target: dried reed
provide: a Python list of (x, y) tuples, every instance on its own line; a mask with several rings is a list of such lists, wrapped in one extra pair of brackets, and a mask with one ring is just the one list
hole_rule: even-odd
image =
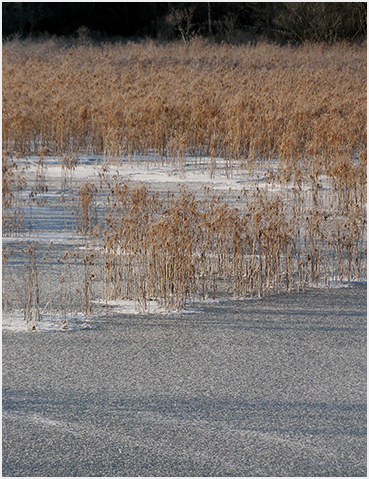
[(93, 45), (68, 45), (56, 40), (40, 42), (13, 40), (3, 45), (3, 146), (15, 152), (36, 152), (44, 147), (67, 158), (79, 151), (102, 153), (112, 158), (126, 155), (154, 153), (154, 157), (182, 169), (186, 154), (194, 154), (209, 158), (209, 171), (213, 172), (218, 156), (226, 159), (227, 174), (231, 175), (234, 168), (278, 158), (281, 163), (281, 173), (288, 179), (301, 172), (300, 159), (305, 161), (305, 175), (319, 173), (329, 175), (335, 182), (337, 177), (345, 179), (342, 168), (354, 169), (354, 159), (366, 153), (366, 45), (337, 44), (329, 46), (321, 44), (306, 44), (300, 47), (283, 47), (261, 43), (254, 46), (213, 45), (196, 38), (187, 45), (176, 43), (164, 45), (152, 42)]
[[(73, 176), (80, 152), (105, 154), (106, 163), (98, 182), (84, 181), (77, 186), (76, 227), (86, 242), (94, 237), (102, 248), (102, 255), (87, 248), (84, 254), (71, 250), (59, 263), (64, 268), (60, 276), (61, 309), (78, 293), (82, 311), (90, 315), (95, 286), (100, 280), (105, 301), (122, 298), (136, 299), (144, 311), (155, 298), (167, 309), (182, 308), (188, 300), (229, 293), (238, 297), (260, 295), (268, 291), (302, 290), (308, 285), (356, 279), (365, 275), (366, 185), (366, 45), (333, 45), (307, 44), (297, 47), (260, 44), (253, 46), (212, 45), (195, 38), (186, 45), (175, 43), (166, 45), (149, 42), (93, 46), (86, 44), (68, 45), (56, 40), (40, 42), (14, 40), (3, 44), (3, 146), (12, 153), (3, 155), (3, 234), (18, 235), (24, 227), (24, 176), (13, 157), (32, 153), (38, 155), (34, 194), (46, 193), (45, 164), (48, 153), (59, 155), (62, 166), (62, 197), (66, 228), (67, 188), (72, 194)], [(206, 163), (212, 177), (221, 157), (228, 177), (243, 171), (256, 174), (267, 171), (270, 186), (279, 185), (281, 193), (258, 189), (244, 195), (236, 206), (206, 190), (201, 201), (184, 188), (179, 194), (157, 195), (144, 186), (107, 175), (108, 163), (135, 154), (146, 155), (148, 162), (160, 162), (184, 175), (187, 154)], [(40, 315), (39, 280), (35, 251), (30, 249), (23, 303), (27, 321)], [(72, 266), (81, 273), (78, 287), (72, 287)], [(105, 205), (104, 212), (97, 210), (98, 201)]]

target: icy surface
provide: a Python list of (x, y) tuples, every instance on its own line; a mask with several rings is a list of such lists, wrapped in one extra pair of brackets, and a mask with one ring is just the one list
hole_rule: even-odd
[[(94, 288), (90, 313), (77, 314), (84, 302), (80, 281), (83, 271), (66, 253), (70, 251), (81, 254), (98, 253), (101, 245), (76, 233), (71, 206), (79, 183), (86, 178), (98, 182), (104, 164), (105, 174), (149, 184), (152, 190), (161, 192), (174, 191), (185, 185), (199, 197), (209, 188), (236, 206), (243, 196), (258, 187), (278, 192), (282, 186), (268, 181), (262, 168), (247, 174), (241, 171), (228, 172), (220, 160), (211, 176), (208, 169), (209, 159), (188, 159), (183, 170), (151, 163), (140, 157), (108, 167), (103, 158), (81, 157), (74, 171), (63, 171), (57, 159), (47, 158), (44, 172), (48, 190), (35, 195), (41, 206), (31, 205), (26, 211), (26, 232), (3, 238), (3, 248), (9, 256), (3, 291), (10, 309), (3, 309), (3, 476), (133, 477), (144, 476), (210, 477), (285, 476), (366, 476), (366, 282), (337, 283), (336, 279), (327, 276), (325, 285), (302, 293), (270, 294), (263, 298), (235, 298), (224, 293), (215, 298), (191, 298), (185, 309), (169, 313), (156, 301), (102, 300), (102, 291)], [(41, 321), (26, 323), (19, 297), (7, 286), (26, 287), (30, 272), (24, 267), (27, 250), (36, 242), (39, 279), (43, 286), (40, 308)], [(28, 186), (22, 196), (28, 201), (38, 168), (37, 157), (23, 161)], [(321, 177), (322, 191), (328, 187), (327, 180)]]
[(270, 295), (261, 301), (226, 301), (195, 305), (202, 310), (188, 315), (135, 314), (117, 313), (114, 306), (106, 308), (103, 316), (91, 320), (89, 329), (46, 334), (20, 334), (3, 330), (3, 476), (136, 477), (318, 477), (366, 476), (366, 286), (359, 284), (342, 289), (310, 290), (305, 293)]

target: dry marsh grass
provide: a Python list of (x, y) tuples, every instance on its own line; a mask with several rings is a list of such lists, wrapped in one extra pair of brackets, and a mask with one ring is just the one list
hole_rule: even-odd
[(365, 209), (356, 205), (338, 216), (333, 209), (324, 208), (320, 199), (295, 201), (293, 192), (287, 202), (282, 194), (269, 194), (266, 189), (257, 189), (247, 198), (241, 198), (236, 208), (222, 198), (209, 194), (200, 200), (184, 188), (176, 195), (169, 193), (162, 196), (148, 190), (147, 186), (128, 182), (117, 177), (109, 180), (108, 196), (104, 215), (93, 234), (101, 245), (104, 300), (137, 299), (146, 311), (149, 300), (155, 299), (168, 310), (182, 308), (189, 299), (202, 299), (227, 293), (237, 297), (261, 296), (268, 291), (281, 291), (304, 290), (306, 286), (341, 282), (365, 277), (365, 246), (363, 242), (366, 228)]
[[(339, 44), (329, 46), (313, 44), (295, 47), (260, 44), (252, 46), (211, 45), (197, 39), (187, 45), (146, 43), (70, 45), (63, 41), (28, 42), (13, 41), (3, 44), (3, 148), (8, 151), (3, 156), (3, 235), (21, 235), (25, 230), (25, 211), (36, 197), (41, 208), (43, 195), (48, 189), (45, 171), (48, 154), (59, 157), (62, 172), (60, 197), (68, 230), (67, 212), (72, 210), (74, 231), (84, 239), (86, 249), (66, 251), (58, 260), (57, 283), (51, 296), (40, 283), (51, 279), (41, 275), (36, 247), (23, 251), (26, 273), (14, 274), (8, 264), (14, 252), (6, 250), (3, 255), (3, 303), (6, 310), (13, 304), (23, 304), (26, 321), (37, 320), (43, 310), (60, 296), (58, 311), (63, 315), (71, 314), (72, 303), (87, 315), (92, 311), (93, 300), (135, 299), (145, 311), (153, 298), (168, 310), (181, 308), (190, 300), (229, 294), (239, 297), (261, 296), (268, 291), (304, 290), (306, 286), (366, 278), (366, 46)], [(146, 185), (125, 181), (118, 176), (108, 176), (108, 164), (104, 164), (98, 180), (73, 181), (80, 154), (104, 154), (107, 163), (138, 154), (147, 156), (147, 161), (166, 164), (184, 173), (187, 156), (202, 157), (212, 176), (220, 157), (224, 163), (227, 176), (241, 171), (265, 171), (269, 186), (278, 185), (279, 191), (265, 189), (244, 190), (235, 205), (205, 189), (201, 199), (186, 189), (166, 195), (152, 192)], [(34, 155), (38, 158), (35, 182), (28, 201), (25, 197), (26, 183), (16, 155)], [(11, 300), (10, 288), (16, 289), (16, 298)], [(25, 286), (19, 290), (20, 278)]]
[(307, 44), (301, 47), (279, 46), (261, 43), (255, 46), (212, 45), (196, 38), (190, 43), (157, 44), (153, 42), (92, 45), (72, 45), (55, 40), (36, 42), (16, 40), (3, 44), (3, 145), (14, 152), (36, 152), (45, 147), (57, 154), (85, 151), (113, 156), (154, 153), (161, 159), (170, 159), (180, 163), (186, 154), (226, 158), (230, 164), (277, 158), (282, 161), (285, 169), (295, 171), (299, 159), (311, 160), (317, 168), (335, 176), (336, 161), (348, 162), (366, 150), (366, 45), (337, 45)]
[[(240, 195), (235, 203), (208, 190), (199, 197), (183, 187), (175, 193), (162, 193), (151, 191), (147, 185), (125, 180), (118, 175), (111, 176), (103, 169), (98, 180), (84, 180), (77, 186), (76, 199), (72, 203), (70, 194), (68, 206), (75, 209), (73, 226), (79, 246), (70, 247), (60, 254), (52, 252), (52, 241), (44, 252), (36, 243), (24, 247), (19, 254), (9, 246), (3, 251), (3, 309), (7, 313), (18, 304), (28, 322), (37, 320), (48, 309), (64, 317), (72, 315), (75, 309), (89, 315), (93, 310), (93, 302), (97, 299), (107, 303), (113, 300), (127, 299), (135, 300), (143, 311), (150, 310), (150, 302), (154, 300), (167, 310), (181, 309), (190, 301), (222, 296), (245, 297), (260, 297), (271, 291), (303, 291), (306, 287), (341, 283), (345, 281), (360, 280), (366, 277), (366, 204), (348, 204), (337, 214), (340, 196), (334, 188), (324, 192), (292, 188), (277, 192), (257, 188)], [(9, 265), (17, 257), (15, 269)], [(97, 197), (100, 203), (100, 210), (96, 208)], [(46, 274), (38, 273), (46, 268)]]

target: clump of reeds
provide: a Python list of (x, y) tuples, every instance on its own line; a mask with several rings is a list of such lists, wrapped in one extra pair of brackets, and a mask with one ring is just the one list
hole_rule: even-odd
[[(3, 285), (2, 293), (3, 307), (3, 314), (8, 317), (15, 311), (21, 312), (28, 329), (34, 330), (37, 324), (42, 318), (41, 293), (41, 285), (37, 257), (37, 252), (38, 242), (32, 242), (16, 253), (16, 251), (7, 247), (3, 251), (2, 273)], [(16, 264), (22, 263), (20, 256), (23, 261), (22, 266), (14, 266), (13, 260), (17, 258)]]
[(28, 326), (32, 329), (34, 329), (36, 323), (41, 320), (40, 299), (40, 295), (38, 273), (37, 264), (35, 254), (36, 256), (37, 243), (33, 243), (28, 248), (29, 261), (25, 265), (26, 271), (24, 281), (24, 318)]
[(73, 153), (68, 153), (62, 157), (61, 161), (62, 171), (62, 176), (61, 189), (64, 193), (66, 189), (72, 188), (73, 178), (74, 172), (77, 166), (78, 162), (78, 158)]
[(279, 194), (269, 194), (267, 190), (257, 190), (236, 209), (220, 197), (212, 196), (199, 200), (184, 188), (176, 195), (169, 193), (163, 197), (149, 191), (146, 186), (123, 181), (117, 177), (109, 181), (109, 191), (104, 221), (93, 232), (102, 244), (102, 278), (104, 299), (135, 299), (145, 311), (153, 298), (168, 310), (182, 308), (188, 300), (228, 293), (237, 297), (260, 296), (269, 291), (288, 291), (304, 289), (308, 285), (328, 284), (332, 280), (350, 280), (360, 277), (362, 270), (365, 216), (359, 208), (351, 209), (348, 215), (333, 216), (323, 208), (318, 198), (309, 200), (309, 207), (301, 189), (294, 190), (292, 208), (285, 203)]
[(96, 252), (87, 250), (82, 256), (81, 260), (83, 269), (81, 285), (76, 291), (80, 294), (81, 302), (81, 307), (82, 313), (87, 316), (92, 313), (93, 289), (94, 282), (96, 278), (95, 268), (96, 266)]
[(4, 318), (7, 318), (7, 316), (9, 308), (9, 292), (8, 279), (6, 273), (6, 265), (9, 259), (9, 253), (7, 249), (8, 248), (3, 248), (2, 253), (2, 313)]
[(24, 230), (24, 200), (22, 195), (26, 186), (26, 182), (23, 171), (19, 169), (18, 163), (5, 153), (4, 153), (2, 161), (2, 229), (3, 235), (10, 236), (15, 236)]
[(93, 229), (96, 224), (97, 219), (96, 198), (97, 189), (95, 184), (89, 181), (85, 181), (78, 186), (78, 206), (77, 223), (77, 227), (83, 236), (86, 236), (92, 233)]
[(43, 148), (39, 153), (39, 157), (37, 165), (35, 181), (34, 192), (38, 194), (39, 193), (44, 193), (48, 191), (48, 187), (46, 183), (46, 170), (45, 157), (48, 155), (49, 151), (47, 148)]
[[(39, 272), (40, 266), (36, 259), (36, 243), (24, 249), (24, 268), (14, 276), (9, 267), (9, 252), (3, 256), (5, 277), (3, 295), (4, 310), (13, 306), (9, 297), (10, 283), (16, 290), (16, 302), (23, 311), (26, 322), (33, 326), (47, 308), (65, 319), (78, 310), (89, 316), (100, 287), (104, 300), (134, 299), (143, 310), (149, 310), (152, 299), (168, 310), (183, 308), (189, 301), (222, 295), (241, 297), (261, 296), (268, 292), (303, 290), (308, 286), (348, 281), (365, 277), (366, 244), (365, 239), (366, 225), (365, 206), (359, 200), (356, 204), (336, 206), (342, 197), (335, 187), (323, 196), (321, 188), (314, 189), (315, 181), (320, 181), (319, 175), (312, 181), (310, 189), (304, 189), (297, 178), (293, 188), (278, 192), (258, 188), (240, 197), (235, 205), (205, 189), (201, 200), (185, 188), (175, 193), (160, 194), (152, 191), (145, 185), (123, 180), (118, 175), (111, 177), (105, 173), (100, 176), (99, 187), (89, 181), (81, 183), (79, 190), (79, 216), (78, 231), (83, 233), (85, 245), (77, 250), (71, 247), (56, 263), (58, 270), (54, 287), (50, 289), (51, 270), (45, 279)], [(102, 198), (106, 208), (96, 215), (96, 202)], [(44, 253), (44, 268), (51, 253), (51, 243), (48, 253)]]

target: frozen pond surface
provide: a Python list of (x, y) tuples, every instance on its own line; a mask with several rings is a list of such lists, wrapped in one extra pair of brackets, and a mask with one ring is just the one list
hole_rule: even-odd
[(3, 331), (3, 476), (366, 476), (366, 284), (357, 284), (346, 288), (309, 290), (304, 293), (268, 295), (259, 301), (232, 301), (198, 305), (199, 311), (192, 314), (158, 315), (117, 314), (114, 308), (110, 308), (86, 329), (38, 333)]

